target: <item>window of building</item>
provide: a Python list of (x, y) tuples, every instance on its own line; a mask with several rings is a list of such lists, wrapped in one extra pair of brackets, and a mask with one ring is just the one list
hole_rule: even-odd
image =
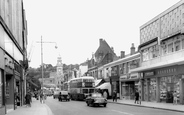
[(180, 44), (181, 42), (179, 40), (175, 42), (175, 51), (179, 51), (181, 49)]
[(174, 51), (173, 43), (169, 43), (171, 44), (168, 44), (168, 53), (170, 53)]
[(123, 74), (126, 74), (126, 63), (124, 63), (123, 66)]
[(123, 73), (123, 64), (121, 64), (118, 66), (121, 68), (119, 68), (121, 76)]
[(144, 49), (146, 50), (143, 50), (142, 57), (143, 55), (143, 61), (147, 61), (149, 58), (149, 56), (148, 49)]
[(153, 57), (153, 52), (154, 54), (153, 47), (150, 47), (148, 51), (149, 57), (149, 59), (152, 59)]
[(128, 73), (130, 69), (130, 62), (127, 62), (127, 69), (126, 73)]

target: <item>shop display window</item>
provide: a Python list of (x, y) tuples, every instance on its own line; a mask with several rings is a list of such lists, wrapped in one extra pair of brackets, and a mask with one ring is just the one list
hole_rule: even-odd
[(156, 101), (156, 78), (151, 78), (149, 84), (149, 101)]
[(124, 83), (122, 86), (122, 96), (126, 99), (134, 100), (135, 86), (134, 84), (130, 83)]
[(178, 99), (179, 97), (179, 93), (180, 95), (179, 89), (180, 91), (179, 86), (179, 81), (181, 78), (181, 76), (177, 75), (179, 76), (175, 76), (161, 77), (160, 80), (160, 100), (162, 101), (166, 101), (168, 103), (172, 103), (173, 101), (173, 92), (176, 91), (177, 91)]

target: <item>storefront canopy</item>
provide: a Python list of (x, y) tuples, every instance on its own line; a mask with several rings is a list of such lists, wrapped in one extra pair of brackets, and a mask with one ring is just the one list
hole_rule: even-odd
[(111, 86), (110, 82), (107, 82), (102, 84), (99, 86), (95, 88), (99, 89), (108, 89), (109, 92), (111, 92)]
[(97, 79), (99, 80), (95, 80), (95, 87), (99, 85), (102, 80), (103, 79)]

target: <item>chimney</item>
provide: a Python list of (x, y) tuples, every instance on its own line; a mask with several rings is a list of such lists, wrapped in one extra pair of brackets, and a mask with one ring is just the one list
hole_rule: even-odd
[(121, 51), (120, 54), (121, 52), (120, 57), (123, 58), (125, 57), (125, 51)]
[(103, 39), (101, 37), (99, 40), (99, 46), (101, 46), (103, 41)]
[(134, 43), (132, 43), (131, 50), (130, 55), (131, 53), (131, 55), (135, 53), (135, 50)]
[(112, 46), (111, 48), (114, 53), (114, 48)]

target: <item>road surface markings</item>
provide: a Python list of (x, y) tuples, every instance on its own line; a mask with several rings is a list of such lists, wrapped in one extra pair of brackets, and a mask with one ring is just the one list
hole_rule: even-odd
[(130, 113), (129, 113), (116, 110), (112, 110), (112, 111), (120, 113), (127, 115), (135, 115)]

